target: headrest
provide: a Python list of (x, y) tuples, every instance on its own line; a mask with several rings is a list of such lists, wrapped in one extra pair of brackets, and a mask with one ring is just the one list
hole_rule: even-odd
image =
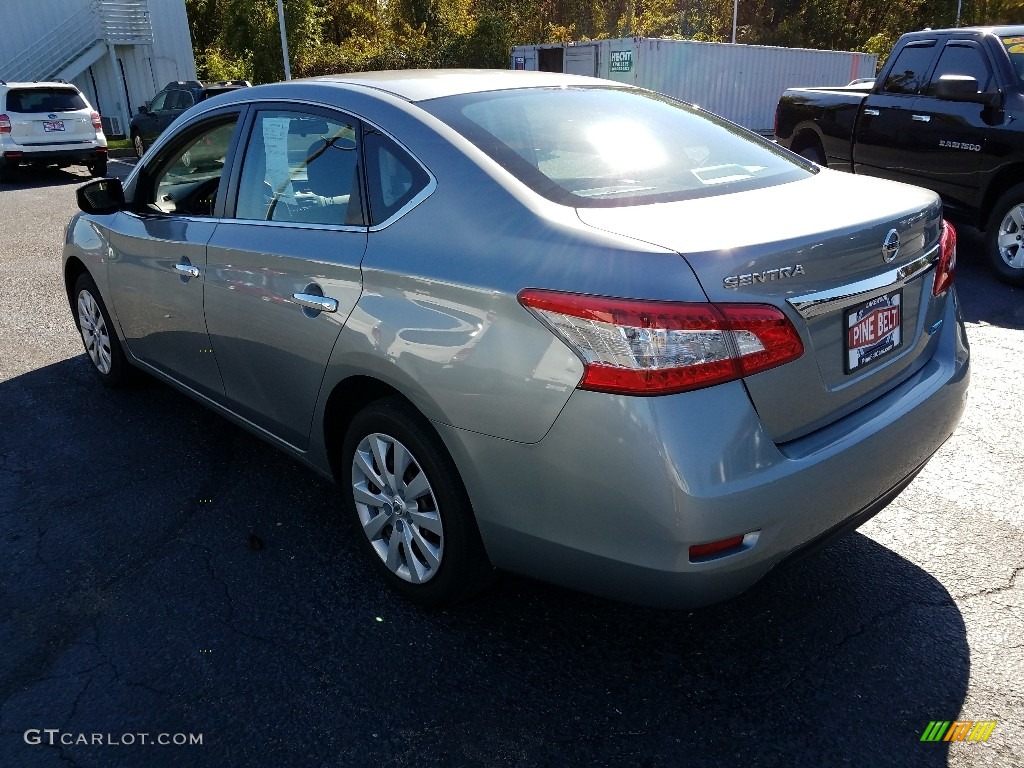
[(331, 142), (322, 138), (313, 142), (307, 151), (307, 176), (309, 188), (313, 193), (326, 197), (333, 197), (351, 194), (357, 158), (357, 152), (342, 145), (337, 141)]

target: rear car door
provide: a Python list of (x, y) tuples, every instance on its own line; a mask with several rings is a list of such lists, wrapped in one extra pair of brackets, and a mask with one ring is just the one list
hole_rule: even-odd
[(902, 48), (885, 78), (866, 99), (856, 124), (854, 142), (854, 172), (894, 179), (900, 178), (908, 138), (912, 129), (912, 107), (925, 84), (937, 51), (936, 39), (911, 42)]
[(236, 108), (223, 110), (187, 129), (153, 158), (147, 158), (136, 185), (132, 208), (117, 214), (107, 236), (112, 250), (108, 260), (108, 275), (117, 315), (128, 349), (138, 359), (200, 393), (219, 401), (223, 394), (223, 385), (204, 319), (204, 295), (207, 276), (207, 244), (216, 229), (224, 194), (222, 177), (230, 161), (241, 112)]
[(977, 79), (981, 92), (995, 87), (993, 66), (983, 48), (973, 40), (953, 38), (946, 42), (927, 86), (922, 95), (915, 99), (911, 112), (913, 127), (908, 139), (904, 165), (908, 182), (920, 184), (941, 194), (945, 201), (961, 207), (972, 207), (977, 204), (980, 189), (979, 172), (988, 151), (987, 135), (994, 121), (1001, 121), (1001, 110), (975, 103), (956, 102), (939, 99), (934, 95), (939, 78), (944, 75), (966, 75)]
[(334, 111), (284, 104), (263, 106), (255, 111), (246, 131), (246, 143), (239, 174), (233, 184), (231, 215), (215, 231), (209, 245), (206, 319), (223, 376), (229, 407), (241, 416), (300, 450), (307, 448), (313, 413), (326, 366), (338, 335), (361, 293), (361, 264), (367, 241), (360, 163), (360, 128), (358, 120)]

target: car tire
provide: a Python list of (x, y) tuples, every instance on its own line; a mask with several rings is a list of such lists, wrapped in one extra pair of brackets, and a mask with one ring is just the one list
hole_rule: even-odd
[(95, 282), (87, 272), (83, 272), (76, 280), (72, 296), (72, 310), (91, 366), (105, 386), (112, 388), (126, 386), (134, 381), (134, 372), (127, 360), (107, 310)]
[(1001, 196), (993, 208), (986, 230), (986, 252), (990, 265), (999, 279), (1011, 285), (1024, 286), (1024, 183), (1011, 188)]
[(15, 166), (1, 160), (0, 161), (0, 183), (12, 182), (14, 179)]
[[(462, 601), (488, 586), (495, 573), (486, 555), (469, 498), (454, 463), (439, 436), (427, 420), (400, 397), (391, 397), (370, 403), (354, 417), (346, 433), (341, 451), (341, 486), (347, 516), (355, 528), (361, 548), (390, 587), (410, 601), (426, 607), (443, 607)], [(405, 468), (396, 478), (395, 459)]]
[(105, 177), (107, 174), (108, 162), (106, 156), (89, 162), (87, 166), (89, 173), (94, 177)]
[(132, 138), (133, 147), (137, 158), (141, 159), (146, 151), (146, 147), (141, 135), (137, 133), (133, 133), (131, 138)]

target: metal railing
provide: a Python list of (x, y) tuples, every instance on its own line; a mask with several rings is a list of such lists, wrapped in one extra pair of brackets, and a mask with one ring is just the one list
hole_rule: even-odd
[(116, 44), (149, 44), (153, 42), (153, 37), (147, 0), (98, 0), (97, 4), (106, 40)]
[(50, 80), (99, 42), (119, 44), (151, 44), (153, 39), (147, 0), (93, 0), (90, 4), (75, 13), (20, 52), (17, 56), (0, 66), (0, 78), (10, 81)]

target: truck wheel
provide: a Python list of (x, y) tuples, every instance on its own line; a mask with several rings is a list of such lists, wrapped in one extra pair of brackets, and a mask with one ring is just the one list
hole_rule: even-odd
[(819, 165), (824, 167), (826, 166), (826, 162), (823, 150), (818, 144), (812, 144), (800, 150), (798, 154), (804, 158)]
[(1012, 188), (1002, 195), (994, 207), (986, 229), (986, 252), (991, 266), (999, 279), (1011, 285), (1024, 286), (1024, 183)]

